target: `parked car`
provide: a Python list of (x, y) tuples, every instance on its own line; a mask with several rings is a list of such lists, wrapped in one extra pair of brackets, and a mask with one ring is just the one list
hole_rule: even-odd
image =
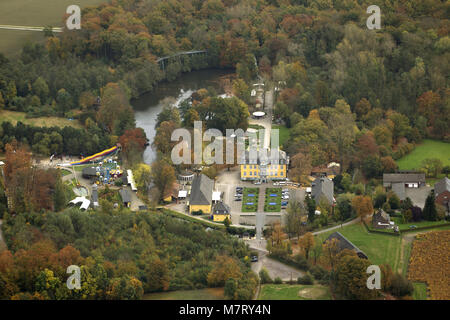
[(235, 198), (235, 201), (242, 201), (242, 198)]
[(252, 184), (256, 185), (260, 185), (261, 183), (261, 181), (256, 181)]
[(254, 255), (256, 256), (252, 256), (251, 258), (251, 262), (257, 262), (258, 260), (258, 256)]

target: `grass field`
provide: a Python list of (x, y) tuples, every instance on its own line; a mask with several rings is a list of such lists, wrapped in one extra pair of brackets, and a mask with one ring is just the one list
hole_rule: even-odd
[(450, 143), (443, 142), (434, 140), (423, 140), (423, 142), (419, 145), (409, 154), (396, 161), (400, 170), (411, 170), (420, 168), (421, 163), (424, 159), (431, 158), (437, 158), (441, 160), (444, 165), (450, 165)]
[[(106, 0), (78, 0), (75, 2), (71, 0), (3, 0), (0, 3), (0, 18), (1, 24), (8, 25), (33, 26), (57, 26), (61, 27), (64, 25), (63, 18), (66, 12), (66, 8), (70, 5), (75, 4), (84, 7), (92, 5), (98, 5)], [(10, 57), (19, 54), (25, 42), (44, 42), (44, 36), (42, 32), (28, 31), (4, 30), (0, 30), (0, 52)]]
[[(388, 263), (390, 264), (393, 270), (397, 270), (400, 266), (402, 258), (400, 260), (401, 252), (401, 237), (397, 237), (379, 234), (369, 234), (362, 224), (359, 223), (350, 225), (316, 236), (320, 241), (324, 241), (330, 234), (336, 231), (340, 232), (343, 235), (356, 246), (366, 254), (371, 262), (378, 265)], [(406, 259), (405, 255), (403, 259)]]
[(165, 292), (145, 294), (143, 300), (224, 300), (224, 288), (206, 288), (208, 289), (189, 290), (185, 290)]
[[(242, 212), (256, 212), (258, 208), (258, 202), (259, 188), (244, 188), (243, 192), (242, 205)], [(251, 205), (247, 205), (247, 203), (252, 203)], [(252, 195), (254, 196), (248, 196), (250, 195), (248, 194)]]
[[(266, 188), (265, 195), (265, 202), (264, 211), (269, 212), (280, 212), (281, 210), (281, 199), (282, 189), (280, 188)], [(272, 197), (269, 195), (274, 194), (278, 195), (276, 197)], [(270, 205), (270, 203), (275, 203), (275, 205)]]
[(413, 285), (414, 288), (413, 297), (416, 300), (426, 300), (427, 298), (427, 285), (424, 283), (418, 282), (414, 282)]
[(77, 120), (69, 120), (64, 118), (56, 117), (50, 117), (30, 118), (26, 118), (26, 114), (23, 112), (18, 112), (5, 110), (0, 112), (0, 124), (5, 121), (11, 122), (14, 125), (19, 121), (25, 124), (30, 125), (41, 127), (52, 127), (54, 126), (62, 128), (68, 126), (76, 128), (80, 128), (82, 127)]
[(331, 300), (331, 295), (328, 288), (324, 286), (316, 285), (300, 285), (278, 284), (280, 285), (272, 284), (267, 284), (262, 286), (258, 300)]
[(283, 146), (285, 142), (289, 139), (290, 134), (290, 130), (286, 126), (280, 125), (274, 125), (273, 124), (272, 129), (278, 129), (279, 131), (279, 145), (282, 146)]
[(440, 221), (428, 221), (412, 222), (404, 224), (400, 223), (400, 218), (398, 218), (394, 217), (393, 220), (398, 226), (400, 230), (400, 232), (411, 231), (415, 229), (409, 227), (413, 226), (417, 226), (418, 228), (423, 227), (429, 227), (433, 226), (437, 227), (443, 224), (445, 224), (449, 222), (444, 220)]

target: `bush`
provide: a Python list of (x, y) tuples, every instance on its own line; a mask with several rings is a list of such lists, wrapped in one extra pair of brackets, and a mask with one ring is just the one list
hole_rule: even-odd
[(318, 265), (316, 265), (310, 268), (310, 272), (316, 280), (321, 280), (328, 277), (328, 272), (322, 267)]
[(273, 282), (273, 281), (268, 273), (267, 269), (263, 268), (262, 268), (259, 273), (259, 277), (260, 277), (261, 284), (268, 284)]
[(295, 264), (296, 262), (297, 267), (303, 270), (308, 270), (309, 268), (309, 264), (305, 257), (301, 254), (297, 254), (294, 258)]
[(408, 295), (412, 295), (412, 294), (414, 290), (412, 283), (412, 282), (407, 279), (400, 274), (394, 274), (391, 281), (391, 285), (389, 289), (389, 290), (394, 296), (401, 297)]
[(283, 282), (281, 278), (280, 277), (276, 277), (274, 280), (274, 284), (282, 284)]
[(306, 276), (300, 277), (298, 277), (297, 282), (299, 284), (308, 285), (312, 285), (314, 281), (313, 277), (308, 273), (304, 275)]

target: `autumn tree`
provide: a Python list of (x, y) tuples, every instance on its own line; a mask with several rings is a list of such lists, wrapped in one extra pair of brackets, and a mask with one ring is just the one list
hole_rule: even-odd
[(175, 169), (167, 161), (160, 159), (153, 163), (151, 169), (153, 181), (155, 185), (158, 189), (160, 193), (159, 197), (161, 201), (166, 192), (171, 189), (176, 179), (175, 173)]
[(341, 258), (336, 268), (335, 283), (336, 292), (343, 297), (354, 300), (367, 300), (374, 299), (377, 295), (377, 291), (368, 289), (366, 284), (368, 275), (366, 274), (367, 267), (371, 265), (370, 261), (358, 257), (354, 255), (349, 255)]
[(208, 285), (212, 287), (224, 286), (226, 281), (231, 278), (239, 279), (242, 275), (240, 268), (236, 260), (231, 257), (224, 255), (219, 255), (213, 263), (212, 270), (209, 272), (207, 277)]
[(355, 211), (356, 212), (358, 217), (360, 217), (362, 222), (364, 217), (373, 213), (373, 207), (372, 200), (370, 196), (366, 196), (360, 195), (359, 196), (355, 196), (352, 200), (352, 206)]
[(308, 232), (300, 238), (299, 243), (299, 245), (305, 253), (305, 256), (308, 261), (309, 258), (309, 254), (311, 250), (314, 246), (315, 242), (313, 234), (310, 232)]

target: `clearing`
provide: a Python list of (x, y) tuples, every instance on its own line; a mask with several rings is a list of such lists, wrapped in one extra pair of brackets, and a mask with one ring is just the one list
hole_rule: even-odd
[(26, 118), (26, 113), (13, 111), (4, 110), (0, 112), (0, 124), (5, 121), (11, 122), (14, 126), (19, 121), (25, 124), (40, 127), (58, 127), (62, 128), (68, 126), (76, 128), (82, 128), (81, 124), (76, 120), (70, 120), (65, 118), (55, 117)]
[(205, 288), (207, 289), (189, 290), (183, 290), (163, 292), (144, 294), (143, 300), (224, 300), (224, 288)]
[(319, 285), (300, 285), (278, 284), (265, 284), (267, 285), (262, 285), (258, 300), (331, 300), (331, 295), (328, 287), (323, 286)]
[[(79, 0), (75, 2), (72, 0), (42, 0), (38, 1), (28, 0), (4, 0), (0, 2), (0, 20), (3, 25), (14, 25), (38, 27), (43, 26), (57, 26), (61, 27), (64, 25), (63, 18), (69, 5), (75, 4), (83, 7), (97, 5), (107, 1), (103, 0)], [(45, 42), (44, 32), (28, 31), (0, 30), (0, 52), (10, 57), (19, 54), (24, 44), (28, 42)]]
[(441, 141), (425, 139), (421, 144), (416, 146), (414, 150), (409, 154), (396, 161), (400, 170), (412, 170), (420, 168), (421, 163), (424, 159), (431, 158), (437, 158), (442, 161), (444, 166), (450, 165), (450, 143), (442, 142)]

